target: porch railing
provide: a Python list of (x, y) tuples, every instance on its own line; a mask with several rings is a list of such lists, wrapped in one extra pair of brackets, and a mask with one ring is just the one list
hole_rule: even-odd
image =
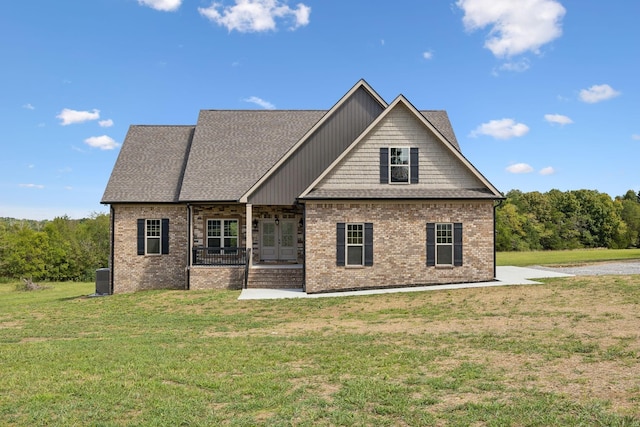
[(250, 250), (249, 248), (227, 247), (204, 247), (200, 246), (193, 248), (193, 265), (204, 266), (237, 266), (248, 265)]

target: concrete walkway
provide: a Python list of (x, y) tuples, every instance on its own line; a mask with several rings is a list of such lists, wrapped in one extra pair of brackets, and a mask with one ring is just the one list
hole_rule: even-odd
[(489, 282), (456, 284), (436, 285), (401, 288), (382, 289), (338, 292), (315, 294), (307, 294), (300, 289), (243, 289), (241, 294), (238, 300), (269, 299), (298, 298), (314, 298), (382, 294), (388, 293), (413, 292), (473, 288), (503, 286), (540, 284), (532, 279), (574, 276), (571, 274), (530, 268), (507, 266), (499, 266), (496, 270), (497, 280)]

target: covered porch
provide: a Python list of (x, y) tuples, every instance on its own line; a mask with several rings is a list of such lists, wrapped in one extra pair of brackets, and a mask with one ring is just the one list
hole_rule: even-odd
[(195, 204), (189, 206), (190, 256), (189, 254), (190, 288), (194, 289), (217, 288), (244, 288), (251, 285), (252, 280), (265, 286), (279, 286), (278, 282), (303, 285), (304, 248), (304, 208), (300, 205), (257, 205), (238, 203), (232, 204)]

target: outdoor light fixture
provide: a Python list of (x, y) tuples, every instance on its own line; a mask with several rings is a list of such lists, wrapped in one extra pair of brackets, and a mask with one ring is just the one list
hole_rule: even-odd
[(275, 217), (275, 223), (278, 227), (279, 223), (279, 219), (276, 215)]
[(301, 218), (298, 225), (300, 227), (298, 228), (303, 228), (304, 222), (302, 218)]
[(253, 221), (253, 229), (257, 230), (258, 228), (258, 221), (259, 220), (255, 219)]

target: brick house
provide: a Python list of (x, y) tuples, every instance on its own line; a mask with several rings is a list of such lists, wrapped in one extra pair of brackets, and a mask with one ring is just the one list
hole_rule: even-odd
[(328, 111), (253, 110), (241, 111), (201, 110), (196, 126), (130, 126), (101, 202), (111, 207), (111, 290), (116, 293), (152, 289), (238, 289), (244, 286), (302, 288), (308, 293), (446, 283), (479, 282), (495, 279), (494, 205), (503, 196), (462, 154), (445, 111), (419, 111), (401, 94), (389, 105), (362, 79)]

